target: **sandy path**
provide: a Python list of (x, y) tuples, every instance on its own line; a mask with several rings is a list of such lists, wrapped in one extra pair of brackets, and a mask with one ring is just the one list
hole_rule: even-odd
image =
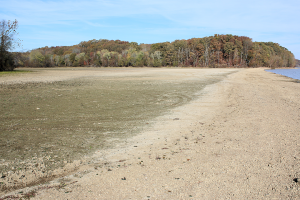
[[(129, 140), (130, 147), (122, 148), (109, 152), (111, 156), (103, 159), (107, 161), (105, 165), (95, 164), (95, 168), (82, 170), (74, 175), (35, 188), (37, 192), (35, 199), (274, 199), (299, 199), (299, 185), (292, 180), (300, 176), (300, 153), (300, 136), (299, 132), (300, 108), (300, 87), (299, 83), (292, 82), (291, 79), (265, 72), (261, 69), (247, 69), (231, 75), (222, 82), (206, 87), (204, 97), (187, 105), (177, 108), (172, 115), (160, 117), (160, 121), (153, 129), (146, 132)], [(99, 159), (103, 154), (95, 154), (95, 160)]]

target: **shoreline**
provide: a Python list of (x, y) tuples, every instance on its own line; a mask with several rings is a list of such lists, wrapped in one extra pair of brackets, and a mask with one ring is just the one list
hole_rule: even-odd
[[(107, 158), (108, 163), (100, 166), (96, 164), (93, 168), (81, 170), (75, 174), (44, 185), (36, 186), (35, 199), (178, 199), (218, 199), (222, 198), (239, 199), (259, 199), (264, 198), (295, 199), (299, 193), (299, 186), (294, 180), (300, 177), (299, 163), (300, 155), (298, 142), (300, 138), (299, 133), (300, 85), (289, 78), (275, 75), (260, 69), (246, 69), (230, 75), (222, 81), (206, 87), (203, 91), (206, 95), (186, 105), (174, 109), (172, 114), (159, 117), (159, 122), (149, 131), (128, 140), (132, 148), (125, 148)], [(29, 188), (24, 193), (35, 189)], [(102, 156), (96, 154), (95, 159)]]

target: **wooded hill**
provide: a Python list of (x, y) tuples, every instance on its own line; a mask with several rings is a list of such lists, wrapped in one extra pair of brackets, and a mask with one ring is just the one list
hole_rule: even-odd
[(105, 39), (85, 41), (73, 46), (45, 47), (33, 50), (29, 52), (23, 53), (20, 56), (19, 66), (30, 67), (79, 66), (99, 66), (122, 67), (126, 66), (141, 67), (146, 66), (150, 67), (171, 66), (175, 66), (210, 67), (214, 68), (223, 67), (268, 67), (272, 68), (277, 67), (294, 67), (296, 62), (293, 54), (285, 48), (276, 43), (270, 42), (252, 42), (251, 38), (243, 36), (234, 36), (229, 34), (227, 35), (217, 35), (201, 38), (194, 38), (186, 40), (176, 40), (172, 42), (168, 42), (151, 44), (139, 44), (135, 42), (129, 42), (117, 40), (105, 40)]
[(300, 67), (300, 60), (297, 60), (296, 58), (296, 67)]

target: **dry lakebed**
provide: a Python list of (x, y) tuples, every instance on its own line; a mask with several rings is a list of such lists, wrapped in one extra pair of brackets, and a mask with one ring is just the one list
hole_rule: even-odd
[(286, 77), (270, 73), (261, 68), (253, 69), (213, 69), (179, 68), (47, 68), (43, 69), (16, 69), (24, 72), (0, 75), (0, 199), (26, 198), (41, 199), (235, 199), (299, 199), (298, 177), (300, 178), (299, 164), (300, 140), (300, 86), (298, 82)]

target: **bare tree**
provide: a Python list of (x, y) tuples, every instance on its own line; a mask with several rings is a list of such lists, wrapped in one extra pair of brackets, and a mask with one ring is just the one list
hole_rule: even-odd
[(205, 50), (204, 52), (205, 62), (205, 66), (208, 66), (209, 65), (210, 51), (210, 39), (208, 38), (204, 38), (204, 46)]
[(251, 39), (246, 39), (248, 40), (244, 40), (243, 43), (243, 49), (244, 61), (245, 59), (247, 66), (250, 61), (248, 58), (248, 52), (252, 47), (253, 44)]
[(13, 70), (16, 66), (16, 62), (15, 61), (14, 56), (10, 51), (14, 49), (16, 46), (20, 46), (20, 40), (15, 38), (15, 35), (17, 35), (16, 29), (18, 28), (18, 22), (17, 20), (13, 21), (7, 20), (9, 21), (3, 20), (0, 23), (0, 34), (1, 39), (0, 44), (0, 71), (9, 71)]

